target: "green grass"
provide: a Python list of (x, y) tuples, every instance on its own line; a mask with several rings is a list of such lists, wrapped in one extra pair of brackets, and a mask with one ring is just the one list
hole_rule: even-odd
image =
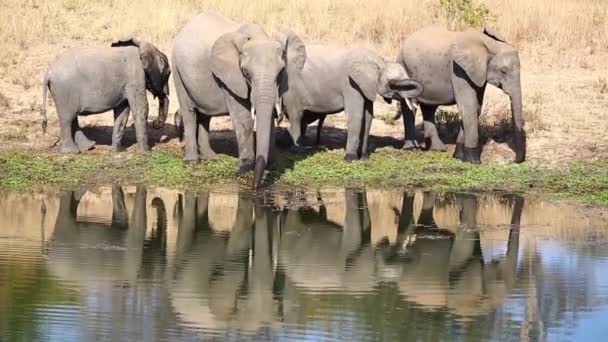
[[(418, 188), (446, 191), (499, 191), (542, 194), (608, 205), (608, 161), (584, 162), (575, 162), (562, 169), (551, 169), (523, 164), (494, 164), (472, 165), (455, 160), (446, 153), (432, 152), (408, 152), (387, 148), (375, 151), (369, 160), (352, 163), (345, 162), (341, 151), (320, 151), (306, 155), (296, 155), (281, 150), (277, 151), (276, 162), (266, 178), (266, 183), (288, 187), (319, 188), (333, 186), (363, 186), (375, 188), (402, 190)], [(241, 177), (237, 174), (238, 158), (222, 155), (218, 161), (205, 161), (194, 165), (183, 163), (180, 151), (155, 151), (145, 155), (130, 153), (94, 153), (66, 156), (55, 154), (39, 154), (29, 151), (0, 151), (0, 188), (9, 190), (58, 189), (114, 183), (129, 184), (143, 184), (181, 189), (200, 190), (213, 188), (222, 184), (238, 184), (244, 188), (251, 187), (252, 174)]]

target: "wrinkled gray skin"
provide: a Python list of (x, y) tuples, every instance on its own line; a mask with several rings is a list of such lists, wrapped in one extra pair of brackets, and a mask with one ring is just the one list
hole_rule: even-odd
[[(438, 106), (457, 104), (462, 116), (463, 124), (458, 135), (454, 157), (468, 162), (479, 163), (481, 151), (478, 134), (479, 116), (487, 83), (502, 89), (511, 98), (512, 122), (514, 133), (513, 142), (516, 155), (515, 162), (519, 163), (525, 161), (526, 143), (522, 110), (522, 101), (520, 77), (520, 63), (518, 51), (510, 45), (494, 30), (487, 28), (482, 32), (471, 30), (464, 32), (453, 32), (437, 26), (432, 26), (420, 30), (409, 36), (403, 43), (397, 61), (404, 65), (409, 75), (423, 83), (424, 91), (416, 100), (420, 105), (424, 119), (424, 130), (427, 149), (445, 150), (446, 146), (438, 137), (434, 114)], [(404, 149), (416, 148), (414, 121), (414, 113), (405, 105), (401, 103), (404, 119), (406, 138)]]
[(77, 116), (101, 113), (114, 110), (114, 124), (112, 140), (112, 151), (119, 151), (123, 149), (121, 142), (128, 119), (129, 111), (133, 112), (138, 147), (141, 152), (149, 150), (146, 127), (148, 114), (147, 90), (160, 100), (158, 117), (153, 123), (154, 128), (159, 129), (163, 127), (167, 117), (169, 105), (169, 94), (168, 79), (171, 72), (168, 59), (164, 54), (151, 44), (134, 37), (127, 37), (113, 42), (111, 47), (89, 47), (72, 49), (61, 55), (49, 68), (44, 80), (42, 114), (43, 118), (42, 127), (45, 132), (47, 124), (46, 111), (47, 89), (51, 92), (56, 105), (60, 129), (60, 152), (65, 153), (75, 153), (91, 149), (96, 144), (86, 137), (79, 126)]
[[(177, 94), (179, 101), (179, 113), (183, 122), (186, 161), (196, 161), (201, 157), (205, 159), (216, 159), (217, 155), (211, 148), (209, 142), (209, 123), (212, 116), (230, 115), (235, 129), (238, 145), (241, 172), (249, 171), (255, 167), (255, 188), (259, 187), (270, 155), (270, 149), (273, 143), (274, 114), (280, 99), (279, 88), (280, 74), (289, 61), (285, 52), (287, 46), (291, 42), (277, 38), (270, 38), (259, 25), (237, 23), (216, 12), (208, 11), (193, 18), (178, 34), (175, 39), (172, 60)], [(301, 51), (294, 58), (305, 60), (305, 52)], [(295, 36), (291, 36), (291, 40), (300, 40)], [(254, 126), (257, 132), (254, 139)]]
[[(303, 64), (293, 63), (288, 65), (286, 76), (288, 86), (282, 98), (284, 111), (290, 122), (290, 133), (294, 142), (294, 150), (298, 152), (302, 151), (302, 139), (307, 125), (319, 119), (317, 134), (317, 144), (319, 141), (321, 128), (325, 115), (346, 111), (348, 135), (345, 159), (349, 161), (368, 157), (367, 149), (369, 133), (373, 116), (373, 102), (378, 94), (389, 101), (395, 98), (402, 99), (416, 97), (422, 92), (422, 85), (408, 77), (403, 67), (396, 63), (387, 63), (375, 53), (367, 49), (360, 48), (345, 50), (317, 45), (301, 46), (288, 45), (288, 57), (292, 51), (306, 50), (306, 61), (299, 61)], [(287, 33), (288, 38), (293, 33)]]

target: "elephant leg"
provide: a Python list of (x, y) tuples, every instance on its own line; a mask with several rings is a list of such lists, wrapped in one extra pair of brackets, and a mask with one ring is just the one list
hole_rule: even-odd
[(319, 116), (319, 120), (318, 122), (316, 136), (315, 145), (320, 145), (322, 129), (324, 121), (327, 115), (326, 114)]
[(72, 132), (74, 132), (74, 141), (78, 147), (79, 151), (87, 151), (91, 149), (95, 146), (95, 142), (87, 138), (79, 125), (77, 116), (72, 122)]
[(374, 109), (374, 105), (372, 101), (365, 100), (364, 109), (364, 127), (361, 150), (361, 159), (365, 160), (369, 159), (368, 148), (369, 135), (373, 118)]
[(181, 126), (177, 128), (183, 132), (180, 133), (184, 142), (184, 161), (189, 162), (197, 162), (199, 159), (199, 155), (197, 131), (197, 123), (196, 114), (194, 110), (195, 107), (187, 92), (178, 72), (174, 71), (173, 75), (179, 106), (178, 112), (180, 116)]
[(345, 161), (352, 161), (357, 160), (359, 156), (358, 153), (361, 145), (362, 131), (364, 124), (365, 126), (364, 117), (364, 113), (365, 99), (353, 89), (347, 89), (348, 93), (344, 95), (345, 103), (345, 110), (347, 118), (347, 141), (345, 157)]
[(461, 126), (457, 137), (456, 144), (453, 156), (455, 158), (463, 161), (465, 160), (464, 149), (464, 130), (462, 124)]
[(206, 115), (199, 113), (196, 114), (198, 129), (198, 147), (200, 156), (204, 159), (211, 160), (217, 160), (219, 157), (213, 150), (210, 145), (210, 124), (211, 116)]
[(133, 87), (127, 89), (127, 97), (129, 105), (132, 111), (135, 125), (136, 137), (139, 152), (145, 152), (149, 150), (147, 130), (148, 105), (145, 88)]
[(423, 116), (424, 122), (424, 130), (425, 142), (426, 148), (430, 150), (445, 151), (447, 150), (447, 146), (443, 143), (439, 137), (437, 128), (435, 120), (435, 113), (438, 106), (421, 104), (420, 105)]
[(63, 114), (58, 110), (59, 114), (60, 134), (60, 153), (77, 153), (80, 151), (73, 138), (73, 133), (74, 121), (77, 120), (75, 114)]
[(128, 228), (128, 221), (129, 221), (125, 202), (123, 188), (116, 184), (112, 186), (112, 204), (113, 208), (112, 213), (112, 226), (123, 228)]
[(419, 147), (416, 138), (415, 115), (414, 111), (402, 100), (399, 106), (402, 113), (403, 119), (405, 139), (404, 140), (403, 150), (410, 150), (419, 149)]
[(129, 106), (127, 102), (126, 102), (114, 109), (114, 121), (112, 141), (112, 145), (111, 149), (116, 152), (124, 150), (122, 143), (122, 141), (127, 124), (130, 110)]
[(300, 137), (304, 140), (306, 136), (307, 126), (308, 128), (308, 122), (302, 122), (300, 126)]
[(454, 75), (452, 79), (457, 104), (462, 116), (464, 145), (464, 161), (478, 164), (480, 162), (481, 149), (479, 145), (479, 137), (478, 133), (479, 117), (481, 106), (481, 99), (476, 90), (469, 85), (467, 80)]
[(242, 103), (232, 97), (228, 92), (224, 91), (227, 105), (236, 135), (238, 147), (240, 164), (239, 171), (242, 174), (254, 170), (255, 166), (254, 131), (254, 122), (250, 110)]

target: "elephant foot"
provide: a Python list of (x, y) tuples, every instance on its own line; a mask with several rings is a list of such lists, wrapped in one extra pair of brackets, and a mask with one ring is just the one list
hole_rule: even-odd
[(443, 152), (447, 151), (447, 145), (438, 139), (429, 138), (425, 138), (425, 145), (427, 148), (427, 150), (437, 151), (441, 151)]
[(402, 148), (402, 150), (411, 151), (420, 149), (420, 148), (418, 144), (415, 140), (408, 140), (406, 139)]
[(465, 145), (461, 143), (457, 143), (453, 154), (453, 158), (460, 159), (458, 160), (465, 161), (464, 146)]
[(306, 152), (306, 148), (301, 145), (294, 145), (290, 147), (289, 148), (289, 152), (297, 154), (305, 154)]
[(208, 152), (201, 152), (200, 155), (200, 159), (212, 161), (220, 159), (219, 158), (219, 157), (215, 152), (211, 151), (206, 151)]
[(95, 146), (95, 142), (87, 138), (82, 131), (77, 131), (75, 134), (74, 139), (77, 146), (80, 151), (87, 151), (91, 149)]
[(475, 164), (480, 164), (481, 162), (480, 158), (481, 154), (481, 149), (480, 147), (470, 148), (466, 148), (465, 146), (464, 151), (465, 160), (463, 161)]
[(240, 163), (239, 170), (238, 172), (239, 176), (242, 176), (253, 171), (255, 168), (255, 162), (252, 160), (242, 160)]
[(369, 157), (369, 153), (365, 152), (364, 154), (363, 152), (360, 158), (360, 160), (369, 160), (370, 156)]
[(80, 151), (78, 147), (74, 144), (73, 143), (71, 144), (62, 144), (59, 151), (64, 154), (72, 154), (79, 153)]
[(344, 158), (344, 160), (348, 162), (352, 162), (358, 160), (357, 154), (351, 153), (347, 153)]
[(112, 145), (111, 150), (111, 151), (116, 152), (121, 152), (125, 150), (124, 146), (121, 144), (115, 144), (117, 145)]
[(192, 164), (196, 163), (199, 161), (199, 157), (198, 153), (190, 153), (186, 152), (183, 159), (185, 163)]

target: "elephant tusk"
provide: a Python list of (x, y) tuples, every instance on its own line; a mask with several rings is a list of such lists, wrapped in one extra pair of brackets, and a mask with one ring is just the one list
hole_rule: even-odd
[(277, 126), (282, 122), (283, 118), (282, 107), (280, 98), (278, 98), (275, 104), (275, 108), (277, 115)]
[(255, 113), (256, 115), (256, 110), (254, 105), (252, 105), (251, 110), (251, 117), (253, 121), (254, 125), (253, 126), (254, 133), (255, 132), (257, 127)]
[(416, 108), (413, 102), (410, 98), (405, 98), (405, 101), (410, 110), (414, 113), (416, 113)]

